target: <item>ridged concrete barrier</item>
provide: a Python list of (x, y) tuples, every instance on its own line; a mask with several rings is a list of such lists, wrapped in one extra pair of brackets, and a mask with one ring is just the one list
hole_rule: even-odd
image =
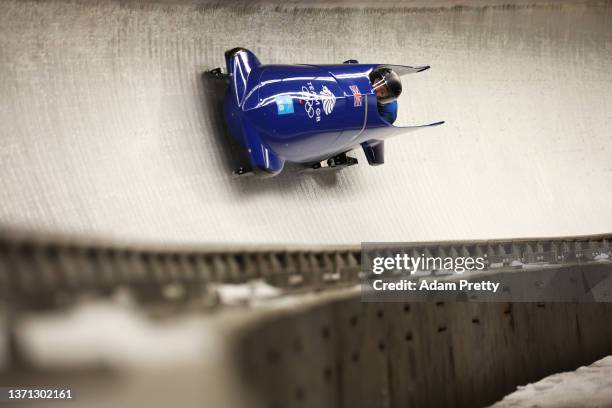
[[(308, 290), (313, 291), (361, 283), (361, 254), (359, 246), (266, 246), (258, 245), (232, 246), (178, 246), (116, 243), (80, 236), (47, 235), (34, 232), (0, 229), (0, 298), (27, 308), (34, 302), (52, 308), (59, 293), (68, 298), (81, 293), (106, 293), (124, 287), (142, 295), (143, 300), (164, 300), (164, 287), (180, 287), (185, 301), (193, 297), (208, 297), (214, 305), (215, 285), (228, 284), (245, 284), (258, 280), (264, 281), (281, 289), (285, 293)], [(572, 237), (407, 243), (401, 245), (401, 251), (416, 256), (420, 254), (442, 257), (486, 257), (485, 265), (488, 270), (508, 268), (515, 262), (536, 265), (580, 265), (596, 261), (599, 254), (612, 255), (612, 236), (608, 234)], [(397, 244), (390, 243), (387, 251), (393, 251)]]

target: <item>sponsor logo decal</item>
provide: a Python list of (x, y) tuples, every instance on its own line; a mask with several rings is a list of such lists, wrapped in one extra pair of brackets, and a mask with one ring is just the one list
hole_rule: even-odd
[(290, 96), (282, 95), (280, 95), (275, 97), (275, 101), (277, 106), (277, 111), (278, 115), (281, 115), (290, 114), (294, 113), (293, 100)]
[(354, 107), (358, 107), (362, 106), (362, 95), (357, 85), (352, 85), (348, 87), (351, 89), (351, 90), (354, 97)]

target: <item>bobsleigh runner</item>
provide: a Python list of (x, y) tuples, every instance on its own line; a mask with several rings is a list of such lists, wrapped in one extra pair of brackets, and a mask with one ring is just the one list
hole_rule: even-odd
[(401, 92), (400, 76), (427, 70), (429, 66), (414, 67), (398, 65), (376, 64), (360, 64), (353, 60), (333, 65), (262, 65), (252, 52), (243, 48), (236, 48), (225, 52), (227, 72), (219, 68), (209, 71), (210, 75), (227, 81), (229, 85), (224, 101), (224, 115), (227, 126), (232, 136), (244, 147), (251, 165), (236, 169), (235, 174), (259, 173), (274, 175), (279, 173), (287, 162), (299, 163), (313, 169), (328, 167), (340, 168), (356, 164), (358, 159), (346, 155), (350, 151), (361, 146), (370, 165), (384, 164), (384, 140), (389, 137), (421, 128), (443, 124), (439, 122), (417, 126), (393, 126), (397, 109), (397, 98)]

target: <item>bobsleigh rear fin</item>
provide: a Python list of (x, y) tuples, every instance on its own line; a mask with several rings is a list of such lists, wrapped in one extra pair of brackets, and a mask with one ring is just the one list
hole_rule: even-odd
[[(445, 121), (437, 121), (439, 122), (429, 123), (431, 124), (418, 125), (406, 126), (405, 128), (415, 128), (430, 127), (437, 126), (441, 125), (445, 123)], [(402, 127), (400, 126), (399, 129), (404, 128)]]
[(399, 131), (404, 130), (416, 130), (421, 128), (432, 127), (441, 125), (445, 123), (445, 121), (437, 121), (439, 122), (428, 123), (430, 124), (417, 125), (413, 125), (401, 126), (391, 125), (391, 127), (389, 128), (396, 129)]
[(424, 128), (436, 126), (440, 125), (444, 123), (444, 121), (441, 121), (423, 125), (401, 126), (397, 126), (389, 124), (385, 126), (365, 129), (364, 134), (368, 139), (372, 139), (383, 140), (389, 137), (399, 135), (417, 130)]
[(234, 101), (238, 106), (242, 106), (247, 87), (247, 80), (249, 75), (253, 69), (261, 64), (255, 55), (247, 49), (238, 47), (225, 52), (227, 71), (231, 78), (230, 86), (230, 90), (233, 95)]
[(430, 65), (420, 66), (413, 66), (395, 65), (384, 64), (376, 66), (379, 68), (384, 67), (389, 68), (396, 72), (400, 77), (404, 75), (412, 73), (416, 73), (424, 71), (430, 68)]

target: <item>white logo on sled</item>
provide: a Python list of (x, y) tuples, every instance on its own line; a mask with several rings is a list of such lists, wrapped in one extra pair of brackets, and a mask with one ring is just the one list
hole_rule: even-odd
[(323, 106), (325, 114), (328, 115), (332, 112), (336, 102), (336, 98), (334, 94), (324, 85), (321, 92), (320, 93), (321, 97), (323, 100)]
[(335, 95), (323, 84), (322, 89), (318, 94), (312, 82), (308, 82), (303, 86), (301, 88), (302, 94), (302, 98), (300, 103), (304, 103), (304, 108), (308, 117), (315, 120), (315, 124), (321, 122), (322, 111), (327, 115), (331, 114), (334, 108), (336, 101)]

